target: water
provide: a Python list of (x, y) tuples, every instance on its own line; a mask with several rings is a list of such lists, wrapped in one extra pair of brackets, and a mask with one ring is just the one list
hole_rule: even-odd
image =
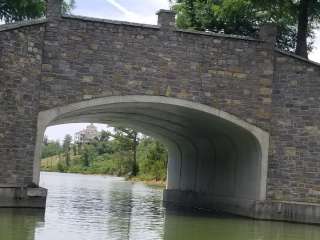
[(160, 188), (150, 187), (140, 183), (132, 183), (116, 177), (90, 176), (76, 174), (42, 173), (41, 178), (41, 185), (49, 189), (45, 216), (39, 210), (5, 209), (0, 209), (0, 240), (114, 240), (210, 240), (320, 240), (320, 226), (284, 223), (280, 222), (256, 221), (248, 219), (228, 216), (188, 212), (183, 213), (162, 208), (161, 198), (162, 192)]

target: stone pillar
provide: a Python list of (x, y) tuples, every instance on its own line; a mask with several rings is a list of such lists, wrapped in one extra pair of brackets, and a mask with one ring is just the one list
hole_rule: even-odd
[(271, 23), (267, 23), (260, 26), (259, 35), (259, 39), (266, 42), (267, 43), (272, 44), (274, 46), (276, 42), (277, 34), (277, 26), (275, 24)]
[(55, 20), (60, 18), (61, 16), (62, 4), (62, 0), (46, 0), (46, 16), (48, 20)]
[(33, 170), (37, 122), (37, 116), (39, 111), (40, 95), (42, 58), (44, 29), (43, 24), (37, 24), (26, 28), (17, 28), (0, 33), (0, 43), (1, 49), (0, 66), (0, 170), (0, 207), (29, 207), (44, 208), (46, 200), (46, 190), (38, 187), (38, 182), (33, 182)]
[(165, 29), (175, 29), (176, 25), (175, 21), (175, 17), (176, 13), (174, 11), (161, 9), (157, 12), (158, 18), (158, 26)]

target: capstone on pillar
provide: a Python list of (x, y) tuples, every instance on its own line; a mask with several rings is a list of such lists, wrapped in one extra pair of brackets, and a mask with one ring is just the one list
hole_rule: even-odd
[(165, 29), (175, 29), (176, 25), (176, 23), (175, 19), (176, 13), (175, 12), (171, 10), (166, 10), (162, 9), (157, 12), (158, 18), (158, 26)]
[(62, 8), (62, 4), (63, 0), (46, 0), (46, 16), (48, 20), (52, 20), (59, 19), (61, 16)]
[(272, 44), (273, 48), (275, 46), (277, 35), (278, 32), (276, 24), (272, 23), (267, 23), (260, 26), (259, 35), (259, 39), (266, 42), (267, 43)]

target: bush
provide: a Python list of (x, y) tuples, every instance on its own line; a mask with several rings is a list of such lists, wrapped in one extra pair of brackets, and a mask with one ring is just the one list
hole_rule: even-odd
[(60, 172), (64, 172), (68, 169), (67, 168), (60, 160), (57, 165), (57, 170)]

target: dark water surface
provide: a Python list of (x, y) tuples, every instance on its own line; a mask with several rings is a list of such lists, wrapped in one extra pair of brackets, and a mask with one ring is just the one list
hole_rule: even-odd
[(140, 183), (132, 183), (116, 177), (91, 176), (76, 174), (41, 173), (41, 185), (49, 190), (46, 213), (42, 214), (39, 210), (0, 209), (0, 240), (115, 240), (163, 240), (249, 240), (320, 240), (320, 226), (284, 223), (280, 222), (257, 221), (229, 216), (215, 216), (206, 214), (173, 212), (162, 207), (161, 198), (162, 192), (161, 188), (150, 187)]

